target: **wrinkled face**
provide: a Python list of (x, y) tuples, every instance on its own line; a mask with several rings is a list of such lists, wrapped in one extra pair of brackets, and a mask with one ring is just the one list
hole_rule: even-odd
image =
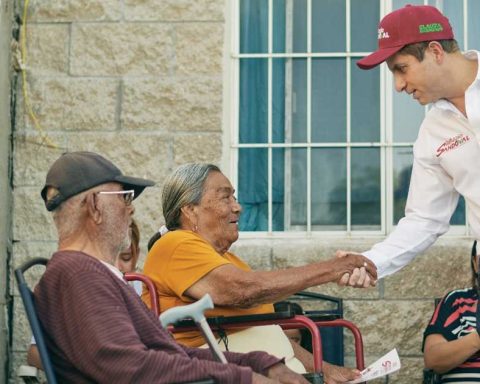
[[(101, 194), (96, 194), (98, 201), (102, 210), (102, 228), (103, 236), (108, 243), (112, 245), (112, 250), (114, 247), (114, 251), (117, 255), (123, 250), (129, 248), (131, 243), (130, 236), (130, 231), (131, 217), (134, 211), (133, 205), (127, 205), (123, 194), (111, 194), (107, 195)], [(101, 191), (122, 191), (123, 189), (121, 185), (117, 183), (110, 183), (103, 185)]]
[(209, 174), (205, 182), (204, 190), (202, 198), (199, 204), (194, 207), (197, 228), (197, 232), (211, 243), (217, 251), (222, 254), (228, 250), (233, 242), (238, 239), (238, 223), (241, 207), (234, 195), (234, 190), (229, 180), (220, 172), (213, 172)]
[(394, 77), (394, 82), (396, 91), (401, 92), (403, 91), (412, 96), (414, 100), (418, 101), (421, 105), (425, 105), (431, 103), (448, 96), (444, 94), (443, 85), (446, 80), (441, 77), (440, 67), (431, 51), (427, 48), (424, 59), (420, 62), (414, 56), (407, 54), (396, 54), (387, 60), (387, 64)]

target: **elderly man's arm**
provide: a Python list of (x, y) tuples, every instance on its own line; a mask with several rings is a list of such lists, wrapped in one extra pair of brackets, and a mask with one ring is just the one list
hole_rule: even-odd
[[(250, 384), (252, 380), (252, 370), (247, 364), (252, 361), (245, 357), (244, 366), (233, 364), (223, 364), (210, 360), (203, 360), (195, 357), (202, 357), (208, 351), (200, 352), (199, 356), (189, 355), (162, 329), (159, 322), (152, 316), (152, 335), (155, 339), (150, 342), (155, 347), (147, 347), (141, 340), (134, 327), (132, 316), (128, 311), (116, 285), (110, 279), (106, 280), (103, 275), (88, 271), (69, 276), (59, 288), (62, 299), (56, 303), (58, 313), (63, 313), (62, 322), (65, 333), (61, 340), (56, 340), (57, 347), (65, 353), (72, 364), (86, 376), (97, 382), (163, 383), (193, 381), (208, 378), (231, 384), (241, 383)], [(268, 367), (279, 360), (272, 357), (271, 361), (262, 360)], [(48, 334), (48, 322), (41, 321), (47, 325), (46, 331)], [(44, 295), (45, 299), (53, 295)]]
[(201, 298), (205, 293), (209, 293), (217, 306), (249, 307), (264, 303), (270, 303), (284, 299), (297, 292), (310, 287), (332, 282), (338, 282), (345, 273), (351, 274), (355, 268), (364, 267), (372, 279), (376, 280), (376, 269), (373, 263), (364, 256), (356, 254), (314, 263), (299, 267), (270, 271), (245, 271), (230, 264), (222, 265), (212, 270), (192, 285), (185, 291), (185, 295), (197, 299)]

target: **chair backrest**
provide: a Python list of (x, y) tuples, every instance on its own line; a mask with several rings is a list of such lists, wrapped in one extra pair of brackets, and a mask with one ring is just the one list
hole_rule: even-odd
[(24, 274), (27, 270), (36, 265), (42, 265), (46, 266), (48, 259), (44, 258), (35, 258), (28, 261), (14, 271), (18, 287), (26, 312), (27, 317), (37, 344), (42, 364), (49, 384), (56, 384), (57, 382), (43, 333), (42, 327), (36, 312), (33, 293), (26, 282), (24, 276)]
[(125, 273), (125, 279), (128, 281), (141, 281), (147, 288), (149, 292), (150, 296), (151, 310), (155, 313), (158, 318), (160, 311), (157, 291), (154, 284), (152, 280), (146, 276), (139, 273), (131, 272), (129, 273)]
[[(343, 318), (343, 299), (313, 292), (304, 291), (300, 291), (287, 300), (298, 303), (303, 307), (316, 308), (315, 310), (304, 309), (304, 315), (315, 321), (320, 320), (331, 320)], [(337, 365), (344, 366), (344, 333), (341, 327), (320, 327), (322, 344), (322, 348), (324, 352), (323, 357), (325, 361)], [(305, 349), (312, 350), (311, 339), (307, 333), (305, 338), (303, 338), (302, 345)]]

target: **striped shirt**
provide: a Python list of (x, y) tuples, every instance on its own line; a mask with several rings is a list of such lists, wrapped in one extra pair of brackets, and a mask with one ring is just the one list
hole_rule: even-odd
[(64, 383), (166, 383), (192, 381), (211, 378), (220, 383), (252, 383), (252, 371), (263, 372), (280, 360), (262, 352), (255, 352), (247, 354), (225, 353), (229, 364), (214, 362), (210, 351), (180, 346), (161, 326), (155, 315), (147, 309), (132, 288), (117, 277), (97, 259), (81, 252), (71, 251), (61, 251), (53, 255), (42, 278), (35, 288), (35, 301), (38, 315), (45, 331), (46, 339), (58, 381)]
[[(476, 331), (476, 317), (477, 295), (475, 288), (468, 288), (455, 290), (447, 294), (437, 306), (427, 327), (424, 333), (424, 343), (427, 336), (431, 334), (440, 334), (448, 341), (452, 341)], [(480, 383), (480, 354), (476, 353), (457, 367), (442, 375), (441, 383)]]

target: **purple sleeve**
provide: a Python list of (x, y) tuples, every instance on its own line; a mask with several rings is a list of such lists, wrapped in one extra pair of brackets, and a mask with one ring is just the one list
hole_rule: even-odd
[[(190, 350), (188, 354), (171, 339), (168, 334), (159, 329), (159, 337), (163, 347), (159, 349), (148, 349), (137, 334), (122, 297), (118, 293), (118, 287), (111, 281), (105, 281), (105, 276), (91, 272), (74, 275), (62, 288), (61, 296), (75, 302), (70, 305), (62, 305), (62, 310), (66, 315), (58, 321), (64, 322), (63, 328), (66, 332), (65, 338), (68, 342), (62, 352), (66, 352), (68, 360), (86, 376), (97, 382), (128, 383), (166, 383), (192, 381), (209, 378), (228, 384), (250, 384), (252, 380), (252, 370), (248, 367), (205, 360), (203, 351)], [(236, 356), (232, 357), (235, 362), (255, 365), (255, 368), (263, 368), (247, 357)], [(261, 358), (268, 364), (266, 356)]]
[[(278, 363), (282, 363), (284, 359), (280, 359), (261, 351), (253, 351), (255, 352), (244, 353), (224, 352), (228, 362), (247, 367), (251, 367), (255, 372), (263, 374), (272, 366)], [(189, 355), (201, 359), (213, 360), (212, 352), (208, 349), (192, 348), (182, 346)]]

